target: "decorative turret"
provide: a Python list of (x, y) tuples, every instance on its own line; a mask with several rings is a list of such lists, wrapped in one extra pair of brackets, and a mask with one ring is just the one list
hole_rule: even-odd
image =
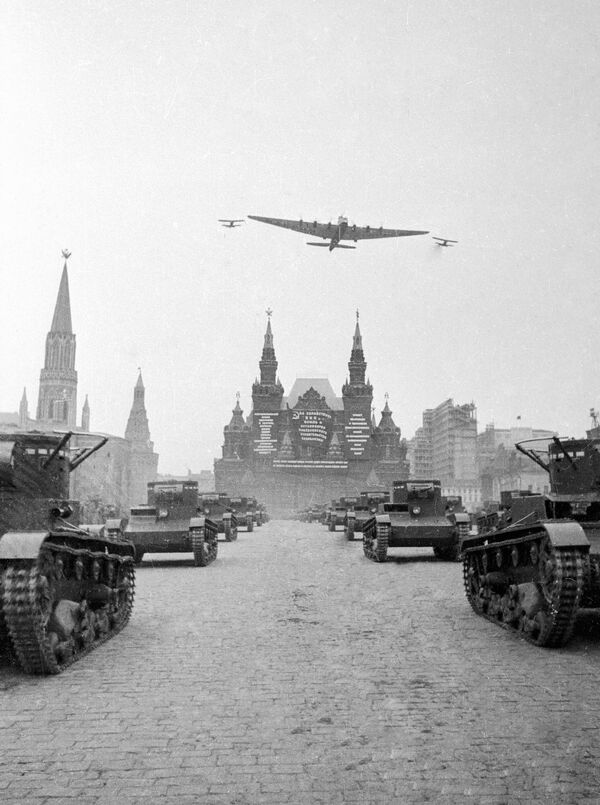
[(20, 402), (19, 409), (19, 428), (24, 430), (27, 429), (29, 416), (27, 396), (26, 395), (26, 389), (24, 386), (23, 394)]
[[(356, 323), (350, 359), (348, 365), (349, 373), (349, 377), (343, 387), (342, 392), (344, 397), (368, 397), (372, 398), (372, 387), (368, 380), (365, 382), (366, 366), (362, 343), (362, 337), (359, 325), (359, 312), (357, 309), (356, 314)], [(369, 415), (370, 413), (370, 403), (369, 405)]]
[(47, 335), (44, 367), (41, 371), (37, 412), (37, 419), (57, 423), (75, 428), (76, 420), (77, 374), (75, 369), (76, 339), (72, 329), (67, 263), (71, 253), (63, 249), (64, 265), (51, 327)]
[(381, 412), (381, 417), (378, 428), (381, 433), (392, 434), (396, 435), (399, 439), (402, 430), (397, 426), (395, 424), (392, 417), (392, 412), (389, 407), (388, 402), (388, 395), (386, 392), (385, 397), (385, 403), (384, 408)]
[(125, 438), (131, 442), (146, 446), (153, 451), (153, 444), (150, 440), (150, 435), (148, 419), (145, 406), (145, 389), (142, 378), (141, 369), (139, 369), (138, 379), (134, 388), (134, 397), (132, 406), (125, 431)]
[(342, 388), (342, 394), (345, 416), (346, 441), (349, 447), (350, 457), (357, 459), (365, 459), (369, 456), (366, 450), (367, 442), (371, 433), (372, 406), (372, 386), (367, 380), (365, 383), (366, 364), (363, 351), (361, 334), (359, 324), (359, 311), (356, 310), (356, 323), (350, 359), (348, 364), (349, 378)]
[[(399, 463), (403, 467), (403, 471), (408, 472), (405, 460), (407, 448), (405, 442), (400, 439), (401, 433), (401, 429), (395, 425), (388, 403), (388, 395), (386, 392), (385, 397), (385, 404), (381, 414), (381, 418), (378, 426), (374, 433), (374, 438), (377, 448), (380, 475), (387, 481), (390, 479), (385, 476), (385, 470), (382, 465), (389, 465), (397, 467)], [(384, 475), (380, 474), (384, 471)]]
[(276, 359), (270, 319), (272, 312), (269, 308), (267, 311), (268, 319), (261, 359), (259, 363), (260, 371), (260, 380), (256, 380), (252, 388), (253, 408), (255, 413), (270, 412), (277, 412), (280, 408), (284, 390), (277, 376), (278, 363)]
[(240, 395), (237, 391), (236, 398), (236, 404), (232, 412), (232, 417), (228, 425), (224, 426), (224, 442), (222, 450), (223, 458), (243, 459), (248, 456), (250, 440), (251, 428), (246, 422), (241, 408), (239, 403)]
[(128, 484), (129, 490), (129, 496), (132, 503), (144, 501), (146, 497), (147, 483), (156, 480), (158, 461), (158, 455), (154, 451), (154, 445), (150, 438), (148, 419), (145, 404), (145, 391), (140, 368), (134, 391), (134, 397), (125, 432), (125, 438), (130, 444), (130, 459)]
[(88, 396), (86, 394), (84, 405), (82, 409), (81, 426), (83, 431), (89, 432), (90, 428), (90, 409), (88, 400)]

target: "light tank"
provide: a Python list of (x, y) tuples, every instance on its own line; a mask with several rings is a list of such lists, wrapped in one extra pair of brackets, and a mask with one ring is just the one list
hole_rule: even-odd
[(236, 516), (238, 523), (238, 528), (245, 527), (247, 532), (253, 532), (255, 523), (258, 525), (255, 507), (255, 503), (252, 498), (242, 497), (229, 497), (229, 504), (232, 513)]
[(503, 493), (499, 509), (478, 520), (478, 535), (465, 538), (462, 544), (464, 585), (467, 598), (475, 613), (516, 633), (537, 646), (557, 647), (565, 645), (571, 636), (580, 608), (600, 608), (600, 438), (566, 439), (555, 437), (549, 442), (537, 439), (522, 441), (514, 446), (548, 472), (550, 491), (543, 495), (519, 490)]
[(407, 480), (393, 482), (392, 502), (378, 504), (378, 513), (367, 520), (363, 527), (363, 548), (365, 556), (372, 561), (381, 562), (386, 561), (388, 548), (405, 547), (432, 547), (435, 557), (441, 560), (456, 561), (460, 558), (460, 539), (469, 532), (470, 518), (466, 512), (456, 511), (454, 506), (449, 505), (441, 493), (441, 484), (439, 480)]
[(184, 481), (168, 480), (160, 482), (148, 482), (147, 487), (147, 504), (131, 508), (130, 517), (125, 529), (125, 535), (135, 546), (135, 562), (140, 564), (145, 553), (192, 553), (195, 567), (205, 567), (217, 558), (217, 524), (199, 512), (200, 505), (197, 481)]
[(362, 533), (364, 525), (377, 511), (380, 504), (389, 502), (390, 498), (390, 493), (386, 491), (366, 491), (360, 493), (355, 505), (347, 511), (344, 531), (346, 536), (349, 541), (354, 540), (355, 533)]
[(229, 542), (237, 540), (238, 532), (238, 518), (232, 511), (229, 496), (225, 493), (212, 492), (214, 493), (200, 493), (200, 509), (204, 515), (217, 525), (218, 533), (224, 534), (225, 541)]
[(135, 582), (133, 547), (117, 529), (110, 532), (102, 526), (79, 527), (79, 503), (69, 500), (69, 474), (108, 440), (104, 438), (70, 456), (68, 445), (72, 433), (45, 433), (33, 431), (0, 434), (0, 644), (5, 654), (13, 654), (24, 671), (33, 674), (56, 674), (119, 632), (129, 621), (133, 606)]
[(330, 514), (328, 524), (328, 531), (335, 532), (338, 525), (346, 527), (347, 515), (348, 511), (354, 508), (358, 499), (355, 497), (341, 497), (336, 501), (332, 501), (332, 506), (330, 510)]

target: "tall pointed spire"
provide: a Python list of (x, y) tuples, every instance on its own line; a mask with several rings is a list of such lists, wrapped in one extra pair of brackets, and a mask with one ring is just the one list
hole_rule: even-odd
[(24, 386), (22, 398), (20, 402), (19, 411), (19, 427), (22, 429), (26, 429), (27, 427), (29, 417), (28, 404), (26, 393), (26, 389)]
[(88, 400), (88, 395), (86, 394), (84, 405), (82, 409), (81, 426), (83, 431), (90, 431), (90, 408)]
[(77, 373), (75, 369), (76, 341), (72, 328), (67, 262), (71, 252), (63, 249), (64, 264), (51, 326), (46, 339), (45, 360), (44, 367), (41, 371), (37, 413), (37, 419), (58, 423), (72, 427), (76, 426), (77, 390)]
[(259, 363), (260, 373), (260, 379), (254, 382), (252, 391), (254, 412), (265, 411), (278, 411), (283, 397), (283, 388), (277, 376), (278, 363), (275, 354), (273, 334), (271, 327), (271, 319), (272, 311), (269, 307), (266, 311), (268, 318), (261, 359)]
[(67, 266), (67, 259), (65, 259), (56, 303), (51, 328), (51, 332), (72, 334), (72, 326), (69, 289)]
[(134, 388), (134, 397), (125, 432), (125, 438), (134, 443), (141, 443), (153, 447), (150, 437), (149, 425), (145, 405), (145, 389), (142, 378), (141, 370), (138, 366), (138, 378)]
[(362, 338), (359, 325), (359, 312), (357, 309), (356, 314), (356, 323), (350, 359), (348, 365), (350, 376), (350, 384), (365, 383), (366, 362), (364, 356), (362, 342)]

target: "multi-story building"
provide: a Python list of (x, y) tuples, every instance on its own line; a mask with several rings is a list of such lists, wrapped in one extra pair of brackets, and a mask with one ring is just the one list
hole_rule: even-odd
[(407, 478), (406, 444), (400, 440), (400, 428), (395, 425), (387, 399), (378, 425), (372, 418), (373, 389), (366, 376), (366, 366), (360, 329), (357, 318), (348, 368), (349, 373), (340, 398), (336, 395), (329, 381), (323, 378), (297, 378), (287, 397), (277, 375), (278, 364), (275, 354), (270, 318), (267, 323), (260, 365), (260, 377), (252, 386), (253, 408), (248, 418), (244, 418), (238, 399), (229, 424), (225, 426), (222, 458), (215, 461), (215, 482), (217, 491), (253, 495), (269, 506), (270, 511), (286, 512), (317, 502), (325, 502), (343, 495), (354, 495), (366, 489), (390, 488), (394, 479)]
[(535, 429), (531, 427), (519, 425), (511, 428), (496, 428), (493, 423), (487, 425), (484, 431), (477, 436), (478, 456), (478, 468), (481, 485), (483, 501), (500, 501), (500, 492), (519, 489), (542, 493), (549, 492), (548, 474), (539, 466), (515, 449), (516, 442), (534, 439), (538, 441), (538, 448), (543, 449), (556, 433), (546, 429)]
[(423, 412), (423, 423), (409, 444), (410, 474), (412, 478), (434, 478), (440, 480), (444, 495), (461, 495), (464, 504), (470, 508), (476, 507), (481, 499), (477, 462), (477, 426), (476, 411), (474, 403), (455, 405), (453, 399), (449, 398), (433, 409), (428, 409)]

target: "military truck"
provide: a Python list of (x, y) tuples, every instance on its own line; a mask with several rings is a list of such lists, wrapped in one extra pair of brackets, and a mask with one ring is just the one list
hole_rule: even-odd
[(200, 493), (200, 506), (204, 515), (217, 525), (218, 533), (224, 534), (225, 541), (229, 542), (237, 540), (238, 518), (232, 511), (229, 496), (225, 493), (209, 492), (211, 493)]
[(103, 527), (85, 528), (79, 525), (80, 503), (69, 499), (69, 474), (106, 443), (107, 439), (98, 437), (94, 444), (73, 453), (68, 449), (72, 432), (32, 432), (0, 433), (0, 652), (15, 657), (25, 672), (35, 674), (56, 674), (122, 630), (129, 620), (133, 608), (135, 577), (133, 545), (116, 532), (108, 533)]
[(347, 511), (345, 527), (345, 535), (349, 541), (354, 540), (355, 533), (362, 533), (365, 522), (373, 516), (377, 511), (379, 505), (390, 501), (390, 493), (387, 491), (365, 491), (360, 493), (356, 503), (352, 508)]
[(145, 553), (192, 553), (195, 567), (205, 567), (217, 558), (217, 526), (212, 520), (199, 511), (198, 485), (196, 481), (186, 481), (166, 480), (147, 483), (147, 504), (132, 507), (129, 520), (125, 528), (125, 537), (131, 541), (135, 548), (135, 562), (140, 564)]
[(386, 560), (388, 548), (405, 547), (432, 547), (435, 555), (439, 560), (457, 561), (460, 557), (461, 539), (469, 533), (470, 517), (466, 512), (450, 511), (442, 494), (440, 480), (411, 480), (393, 481), (392, 502), (379, 504), (378, 513), (367, 520), (363, 527), (363, 548), (365, 556), (372, 561), (381, 562)]
[(474, 612), (539, 646), (558, 647), (565, 645), (571, 637), (580, 608), (600, 609), (600, 438), (577, 439), (555, 437), (551, 440), (532, 439), (516, 443), (515, 448), (548, 472), (550, 491), (544, 494), (515, 490), (503, 493), (498, 510), (481, 517), (478, 522), (478, 534), (466, 537), (462, 543), (464, 584), (466, 596)]

